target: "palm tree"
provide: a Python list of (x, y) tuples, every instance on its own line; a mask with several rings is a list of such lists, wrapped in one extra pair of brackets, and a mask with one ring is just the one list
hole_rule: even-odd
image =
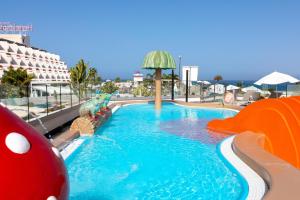
[[(163, 74), (162, 77), (162, 79), (168, 79), (168, 80), (172, 79), (172, 74)], [(174, 74), (174, 80), (179, 80), (179, 76), (176, 74)]]
[(143, 68), (148, 69), (155, 69), (155, 108), (157, 109), (161, 109), (161, 70), (164, 69), (175, 69), (176, 67), (175, 61), (171, 54), (165, 51), (152, 51), (147, 54), (144, 59)]
[(80, 59), (78, 63), (73, 67), (70, 70), (70, 76), (71, 82), (73, 86), (74, 87), (78, 87), (82, 84), (85, 84), (87, 80), (87, 71), (88, 67), (87, 63), (85, 63), (83, 59)]
[(214, 81), (216, 81), (215, 83), (214, 86), (214, 101), (215, 99), (215, 95), (216, 97), (215, 92), (216, 82), (218, 83), (219, 81), (223, 80), (223, 77), (221, 75), (217, 75), (214, 77)]
[(88, 70), (88, 76), (87, 74), (88, 80), (88, 82), (94, 84), (96, 83), (96, 81), (98, 74), (97, 76), (97, 72), (96, 68), (92, 67), (91, 66)]
[(116, 77), (115, 80), (116, 84), (117, 83), (121, 82), (121, 78), (120, 77)]
[(88, 67), (87, 63), (85, 63), (83, 59), (80, 59), (76, 66), (71, 68), (70, 70), (70, 74), (71, 82), (75, 84), (79, 85), (86, 82), (87, 78), (87, 71)]
[(86, 87), (88, 75), (87, 69), (88, 71), (88, 64), (83, 61), (85, 60), (81, 59), (80, 59), (78, 63), (75, 66), (70, 69), (70, 75), (71, 83), (73, 88), (77, 88), (78, 90), (78, 94), (80, 98), (81, 96), (82, 95), (83, 95), (80, 91), (85, 89)]
[(20, 67), (15, 70), (13, 67), (9, 67), (9, 69), (8, 71), (4, 71), (4, 73), (1, 80), (2, 84), (6, 84), (18, 87), (19, 89), (19, 94), (20, 96), (24, 96), (25, 92), (30, 84), (32, 80), (35, 76), (32, 74), (28, 74), (26, 70)]

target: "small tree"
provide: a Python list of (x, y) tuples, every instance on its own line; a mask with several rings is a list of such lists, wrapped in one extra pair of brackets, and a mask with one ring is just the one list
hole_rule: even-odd
[(119, 89), (118, 86), (117, 86), (112, 82), (107, 82), (102, 86), (101, 90), (105, 93), (111, 94), (118, 90)]
[(142, 96), (147, 97), (151, 95), (151, 93), (148, 88), (143, 85), (139, 85), (139, 86), (133, 89), (133, 95), (136, 96)]
[(9, 69), (8, 71), (4, 71), (4, 73), (1, 80), (2, 84), (5, 84), (17, 87), (18, 89), (19, 87), (19, 92), (18, 92), (21, 97), (25, 95), (26, 93), (27, 88), (34, 77), (34, 75), (32, 74), (28, 74), (26, 70), (22, 68), (13, 69), (13, 67), (9, 67)]
[(88, 72), (87, 79), (89, 84), (95, 85), (100, 83), (101, 81), (101, 77), (98, 75), (97, 70), (96, 68), (92, 67), (91, 66), (88, 70)]
[(216, 81), (214, 85), (214, 99), (215, 101), (215, 96), (216, 96), (215, 92), (216, 82), (218, 83), (219, 81), (223, 80), (223, 77), (221, 75), (217, 75), (214, 77), (214, 81)]
[(214, 78), (214, 80), (218, 82), (219, 81), (223, 80), (223, 77), (220, 75), (216, 75)]
[(145, 78), (143, 80), (143, 86), (149, 88), (151, 87), (151, 89), (154, 85), (154, 78), (152, 74), (147, 74)]
[(120, 77), (116, 77), (115, 80), (116, 84), (117, 83), (121, 82), (121, 78)]

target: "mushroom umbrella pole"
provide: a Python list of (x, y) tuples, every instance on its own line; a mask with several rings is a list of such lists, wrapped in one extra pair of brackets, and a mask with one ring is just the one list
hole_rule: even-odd
[(172, 69), (176, 69), (176, 66), (175, 61), (171, 54), (166, 51), (151, 51), (145, 56), (143, 66), (144, 69), (154, 69), (155, 71), (155, 107), (157, 110), (161, 109), (161, 100), (162, 102), (161, 93), (161, 70)]

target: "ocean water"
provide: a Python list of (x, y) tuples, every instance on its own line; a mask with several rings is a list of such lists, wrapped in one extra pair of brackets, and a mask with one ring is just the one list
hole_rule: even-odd
[(131, 105), (120, 108), (102, 127), (97, 130), (94, 136), (86, 138), (85, 142), (66, 160), (70, 183), (70, 200), (107, 200), (120, 199), (124, 200), (141, 199), (184, 199), (188, 200), (201, 199), (218, 199), (231, 200), (240, 199), (247, 189), (243, 187), (242, 178), (227, 167), (219, 156), (217, 150), (217, 144), (226, 136), (214, 133), (210, 133), (204, 128), (210, 119), (231, 117), (237, 113), (233, 111), (220, 109), (194, 109), (166, 103), (160, 112), (155, 112), (153, 104), (147, 104)]
[[(237, 85), (237, 83), (242, 83), (243, 87), (247, 87), (253, 85), (258, 88), (263, 89), (273, 88), (275, 91), (276, 87), (276, 86), (266, 85), (261, 86), (255, 85), (253, 84), (257, 81), (253, 80), (241, 80), (243, 81), (237, 80), (223, 80), (219, 82), (219, 83), (227, 85)], [(277, 89), (279, 91), (286, 91), (286, 89), (287, 85), (285, 84), (281, 84), (277, 85)], [(216, 82), (212, 80), (213, 81), (209, 81), (212, 83)]]

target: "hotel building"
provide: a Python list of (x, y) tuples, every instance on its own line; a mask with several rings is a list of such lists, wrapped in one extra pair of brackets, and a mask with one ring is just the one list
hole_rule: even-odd
[(36, 85), (40, 84), (63, 83), (68, 83), (70, 80), (70, 75), (66, 64), (61, 60), (59, 55), (48, 52), (42, 49), (30, 46), (30, 40), (29, 36), (18, 34), (0, 34), (0, 79), (3, 75), (4, 71), (9, 69), (9, 67), (13, 67), (15, 69), (22, 67), (24, 69), (30, 74), (34, 74), (36, 76), (31, 83)]

